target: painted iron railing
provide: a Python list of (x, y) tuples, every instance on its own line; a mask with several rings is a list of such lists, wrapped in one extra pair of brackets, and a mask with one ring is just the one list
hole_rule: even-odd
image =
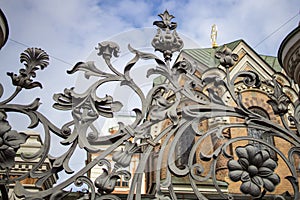
[[(163, 20), (153, 22), (158, 28), (152, 44), (156, 51), (163, 53), (164, 61), (153, 54), (139, 51), (130, 46), (127, 47), (134, 56), (124, 67), (123, 72), (117, 70), (111, 62), (112, 56), (118, 57), (119, 47), (115, 42), (100, 42), (97, 48), (99, 56), (103, 58), (110, 72), (102, 71), (92, 62), (79, 62), (68, 73), (72, 74), (81, 71), (88, 77), (96, 77), (97, 81), (82, 93), (77, 93), (73, 88), (65, 89), (63, 93), (54, 95), (54, 108), (71, 112), (73, 119), (60, 128), (51, 123), (39, 110), (39, 98), (27, 105), (12, 103), (16, 96), (25, 89), (41, 87), (41, 83), (33, 80), (37, 71), (47, 68), (49, 57), (43, 49), (29, 48), (22, 53), (20, 61), (26, 66), (17, 73), (7, 73), (16, 89), (12, 95), (0, 102), (0, 168), (4, 172), (0, 178), (1, 194), (3, 199), (8, 198), (8, 184), (14, 184), (13, 196), (28, 199), (54, 199), (67, 198), (70, 192), (62, 190), (73, 183), (77, 185), (86, 184), (88, 188), (80, 199), (121, 199), (113, 192), (118, 179), (130, 180), (130, 190), (126, 199), (143, 199), (141, 182), (145, 179), (144, 175), (149, 168), (149, 159), (153, 159), (153, 152), (156, 152), (156, 163), (149, 172), (153, 177), (147, 186), (153, 184), (152, 199), (179, 199), (182, 192), (175, 189), (174, 177), (182, 178), (183, 182), (188, 184), (196, 199), (209, 199), (211, 194), (220, 199), (233, 199), (240, 194), (259, 199), (270, 197), (274, 199), (285, 199), (285, 195), (273, 193), (284, 179), (288, 180), (293, 189), (289, 191), (293, 199), (299, 199), (299, 187), (295, 155), (300, 151), (299, 103), (291, 102), (282, 85), (275, 78), (264, 83), (270, 88), (269, 101), (274, 113), (281, 121), (281, 125), (244, 106), (242, 95), (235, 89), (237, 82), (248, 88), (259, 88), (262, 83), (258, 75), (250, 71), (242, 71), (231, 76), (231, 69), (240, 58), (226, 47), (215, 54), (220, 63), (219, 67), (210, 68), (201, 74), (197, 73), (197, 67), (185, 59), (179, 60), (171, 66), (172, 53), (183, 49), (183, 43), (176, 31), (177, 24), (171, 21), (174, 17), (166, 11), (158, 16)], [(113, 96), (98, 96), (97, 89), (106, 82), (119, 82), (121, 87), (125, 85), (132, 89), (140, 99), (142, 106), (134, 109), (135, 119), (132, 124), (126, 125), (120, 122), (117, 132), (109, 136), (102, 136), (93, 124), (99, 118), (110, 118), (122, 108), (122, 102), (114, 101)], [(23, 161), (38, 160), (30, 170), (19, 176), (10, 176), (10, 169), (14, 166), (16, 153), (21, 144), (25, 143), (28, 137), (25, 133), (14, 130), (7, 119), (7, 113), (17, 112), (29, 117), (31, 121), (29, 128), (33, 129), (41, 123), (45, 133), (44, 144), (35, 155), (21, 155)], [(70, 178), (46, 190), (35, 192), (26, 189), (20, 182), (27, 178), (37, 179), (36, 187), (40, 187), (49, 177), (63, 170), (73, 173), (69, 161), (77, 146), (91, 153), (98, 153), (98, 155)], [(154, 68), (148, 70), (147, 76), (155, 74), (165, 78), (164, 82), (154, 85), (148, 93), (144, 94), (140, 87), (132, 79), (130, 70), (142, 60), (153, 60)], [(45, 172), (37, 172), (48, 157), (51, 145), (50, 134), (55, 134), (63, 139), (62, 145), (70, 145), (69, 149), (58, 157), (51, 157), (52, 168)], [(279, 138), (290, 145), (285, 152), (263, 139), (263, 135)], [(232, 129), (247, 131), (256, 130), (262, 134), (259, 138), (248, 135), (233, 137), (225, 132)], [(235, 123), (218, 123), (215, 127), (201, 128), (200, 124), (218, 118), (237, 119)], [(103, 169), (94, 182), (85, 175), (96, 165), (102, 165)], [(132, 158), (137, 152), (140, 156), (139, 164), (134, 173), (127, 170)], [(192, 139), (184, 143), (189, 145), (187, 153), (178, 151), (179, 145), (188, 133)], [(279, 159), (285, 165), (289, 175), (281, 178), (277, 168)], [(217, 177), (217, 167), (221, 159), (226, 162), (224, 166), (225, 174), (221, 179)], [(206, 152), (199, 151), (206, 141), (213, 139), (215, 145)], [(227, 189), (231, 183), (239, 187), (238, 193), (232, 193)], [(156, 124), (162, 124), (160, 131), (154, 136), (151, 132)], [(200, 185), (210, 181), (208, 193), (202, 190)], [(97, 146), (111, 142), (113, 143), (106, 149), (100, 151)], [(225, 94), (230, 100), (230, 104), (222, 98)], [(0, 85), (0, 98), (5, 89)], [(293, 109), (293, 115), (287, 115), (289, 109)], [(108, 154), (112, 156), (112, 160), (107, 159)], [(272, 156), (271, 150), (276, 155)], [(293, 88), (288, 89), (296, 92)]]

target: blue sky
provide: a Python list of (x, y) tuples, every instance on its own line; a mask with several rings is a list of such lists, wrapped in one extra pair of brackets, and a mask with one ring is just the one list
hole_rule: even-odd
[[(5, 14), (9, 23), (10, 33), (8, 42), (0, 51), (1, 68), (0, 81), (4, 86), (5, 90), (4, 97), (10, 94), (12, 90), (10, 86), (10, 79), (6, 76), (6, 72), (17, 72), (23, 65), (19, 63), (19, 55), (28, 47), (39, 47), (45, 50), (50, 56), (50, 65), (44, 70), (38, 72), (36, 80), (42, 82), (44, 89), (35, 89), (30, 93), (21, 94), (16, 100), (22, 103), (30, 103), (33, 99), (32, 95), (41, 97), (43, 104), (40, 111), (47, 114), (54, 123), (60, 125), (68, 121), (70, 116), (60, 115), (61, 111), (51, 109), (53, 102), (52, 97), (54, 93), (62, 92), (64, 88), (71, 88), (76, 82), (76, 77), (65, 74), (70, 69), (79, 61), (85, 61), (95, 50), (97, 43), (137, 28), (152, 27), (155, 31), (152, 22), (160, 19), (157, 15), (167, 9), (175, 17), (174, 21), (178, 23), (178, 33), (183, 34), (191, 40), (195, 41), (200, 47), (211, 47), (210, 34), (212, 24), (216, 24), (218, 28), (218, 36), (217, 43), (221, 45), (239, 39), (244, 39), (257, 53), (267, 55), (276, 56), (280, 43), (287, 34), (298, 25), (300, 18), (299, 14), (300, 6), (299, 0), (231, 0), (225, 1), (217, 0), (213, 1), (195, 0), (184, 1), (134, 0), (115, 0), (111, 1), (85, 0), (0, 0), (0, 7)], [(276, 30), (293, 17), (293, 19), (277, 31)], [(20, 130), (17, 123), (15, 129)], [(151, 42), (152, 38), (149, 38), (149, 47)]]
[[(254, 0), (248, 1), (244, 0), (212, 1), (190, 0), (186, 1), (134, 0), (112, 0), (107, 1), (95, 0), (38, 0), (24, 0), (20, 1), (14, 0), (0, 0), (0, 6), (8, 19), (10, 30), (9, 40), (4, 48), (0, 51), (1, 67), (3, 72), (0, 76), (2, 84), (9, 83), (6, 75), (7, 71), (17, 71), (22, 66), (19, 62), (19, 54), (25, 50), (26, 46), (43, 48), (50, 56), (50, 66), (45, 70), (38, 73), (37, 80), (41, 80), (48, 95), (63, 91), (64, 87), (70, 87), (74, 85), (74, 77), (64, 73), (79, 61), (85, 61), (95, 49), (97, 43), (136, 28), (151, 27), (154, 31), (153, 21), (161, 19), (156, 15), (167, 9), (176, 18), (172, 21), (178, 22), (178, 34), (183, 34), (201, 47), (211, 47), (210, 34), (212, 24), (216, 24), (218, 28), (218, 36), (217, 43), (221, 45), (239, 39), (243, 39), (260, 54), (276, 56), (280, 43), (287, 34), (298, 25), (300, 18), (299, 12), (300, 6), (299, 0), (266, 0), (262, 1)], [(35, 88), (35, 94), (43, 96), (45, 92)], [(295, 18), (273, 34), (272, 33), (285, 23), (293, 17)], [(149, 47), (152, 39), (149, 37)], [(128, 43), (132, 42), (128, 37)]]

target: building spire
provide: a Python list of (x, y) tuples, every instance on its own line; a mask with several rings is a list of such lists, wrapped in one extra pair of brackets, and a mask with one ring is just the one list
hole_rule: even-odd
[(214, 48), (218, 47), (217, 42), (216, 44), (217, 36), (217, 28), (216, 24), (213, 24), (212, 27), (211, 31), (211, 35), (212, 47)]

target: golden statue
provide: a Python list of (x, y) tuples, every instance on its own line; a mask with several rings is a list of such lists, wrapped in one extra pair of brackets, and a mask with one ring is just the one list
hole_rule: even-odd
[(211, 32), (211, 36), (212, 46), (213, 48), (218, 47), (217, 42), (216, 44), (217, 36), (217, 27), (214, 23), (212, 26)]

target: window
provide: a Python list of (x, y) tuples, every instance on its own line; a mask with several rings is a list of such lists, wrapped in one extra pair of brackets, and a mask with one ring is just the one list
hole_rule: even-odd
[(181, 169), (188, 165), (188, 161), (190, 152), (195, 142), (194, 140), (195, 134), (192, 128), (193, 127), (188, 127), (181, 136), (178, 143), (177, 142), (175, 153), (176, 166)]
[[(270, 144), (274, 146), (274, 143), (273, 136), (269, 134), (264, 130), (253, 128), (248, 128), (248, 136), (250, 136), (257, 139), (261, 139)], [(253, 145), (259, 149), (260, 150), (267, 150), (270, 154), (271, 158), (272, 158), (275, 160), (277, 160), (276, 153), (272, 149), (267, 146), (255, 141), (250, 141), (249, 143)], [(251, 110), (252, 112), (257, 114), (265, 118), (270, 119), (268, 114), (266, 111), (259, 107), (252, 107), (248, 110)]]
[(121, 179), (119, 179), (116, 183), (116, 185), (114, 186), (119, 187), (129, 187), (129, 182)]
[[(124, 179), (124, 178), (121, 174), (120, 179), (118, 179), (115, 186), (118, 187), (129, 187), (129, 181), (125, 180)], [(132, 173), (130, 170), (130, 165), (127, 167), (123, 169), (125, 170)]]

